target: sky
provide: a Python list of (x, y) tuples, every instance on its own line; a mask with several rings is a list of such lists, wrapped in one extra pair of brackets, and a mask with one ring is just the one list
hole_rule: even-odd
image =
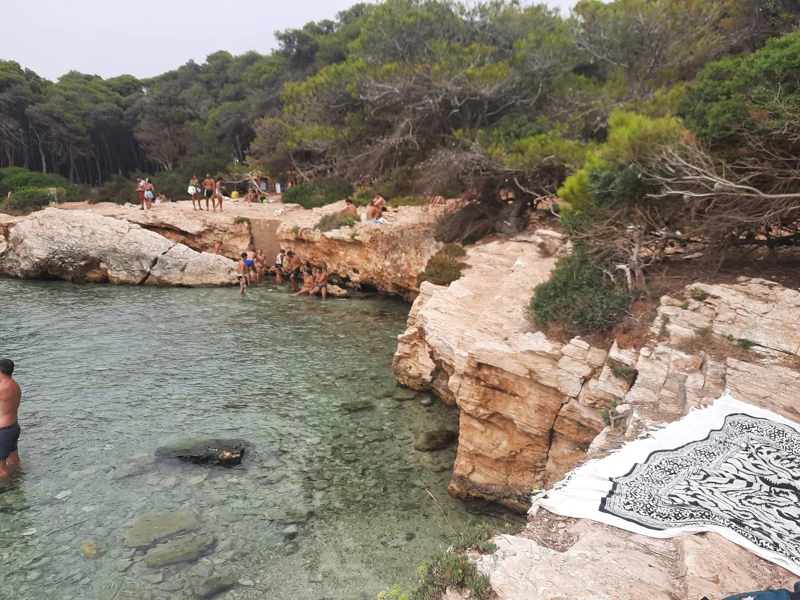
[[(307, 22), (333, 18), (340, 11), (354, 4), (357, 0), (134, 0), (5, 0), (3, 8), (3, 30), (0, 34), (0, 59), (15, 61), (53, 81), (71, 69), (108, 78), (127, 73), (144, 79), (176, 68), (192, 59), (202, 63), (206, 56), (218, 50), (226, 50), (237, 56), (251, 49), (267, 55), (275, 46), (274, 31), (300, 27)], [(559, 6), (565, 13), (576, 0), (547, 0), (551, 6)]]

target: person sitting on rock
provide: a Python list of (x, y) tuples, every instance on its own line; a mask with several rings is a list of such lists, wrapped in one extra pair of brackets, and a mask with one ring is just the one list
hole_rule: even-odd
[(358, 216), (358, 212), (357, 208), (354, 204), (351, 199), (347, 198), (345, 201), (346, 204), (344, 209), (343, 214), (346, 215)]
[(373, 202), (367, 207), (364, 221), (366, 222), (377, 223), (380, 218), (382, 218), (382, 213), (380, 209)]
[(318, 267), (314, 282), (314, 287), (310, 294), (312, 297), (319, 293), (324, 301), (327, 297), (328, 279), (328, 275), (324, 267)]
[(304, 271), (304, 281), (302, 289), (292, 296), (296, 297), (306, 293), (310, 295), (315, 288), (315, 279), (312, 270), (307, 267)]
[(379, 194), (373, 198), (372, 204), (378, 208), (382, 212), (387, 212), (388, 208), (386, 200)]
[(247, 252), (241, 254), (240, 258), (237, 264), (237, 279), (240, 286), (240, 295), (243, 295), (244, 291), (249, 281), (249, 270), (246, 264), (247, 256)]

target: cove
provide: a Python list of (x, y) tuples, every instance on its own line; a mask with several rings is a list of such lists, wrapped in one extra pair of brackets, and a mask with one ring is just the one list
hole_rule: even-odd
[[(269, 284), (249, 291), (242, 299), (234, 289), (141, 288), (0, 279), (0, 354), (15, 360), (24, 395), (21, 409), (23, 476), (0, 496), (0, 589), (18, 599), (190, 598), (192, 582), (218, 574), (239, 581), (223, 598), (340, 599), (372, 598), (395, 582), (412, 587), (416, 569), (454, 535), (426, 489), (437, 498), (456, 532), (479, 519), (446, 493), (456, 448), (425, 454), (412, 449), (416, 434), (434, 429), (457, 429), (458, 413), (437, 402), (427, 408), (417, 400), (395, 401), (391, 360), (408, 313), (408, 304), (376, 296), (359, 296), (347, 301), (290, 298), (285, 289)], [(206, 557), (158, 568), (146, 565), (144, 551), (122, 546), (136, 519), (144, 515), (187, 512), (197, 517), (196, 533), (215, 539)], [(223, 468), (154, 459), (155, 448), (182, 438), (241, 438), (251, 445), (241, 466)], [(80, 547), (91, 540), (105, 552), (95, 559), (83, 557)], [(351, 413), (343, 405), (367, 401), (372, 407)]]

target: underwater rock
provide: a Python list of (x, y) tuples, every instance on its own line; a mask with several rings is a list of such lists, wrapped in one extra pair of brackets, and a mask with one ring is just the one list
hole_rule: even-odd
[(412, 400), (416, 397), (417, 393), (415, 390), (401, 387), (397, 387), (394, 392), (392, 396), (394, 400), (399, 401), (405, 401)]
[(103, 554), (104, 550), (94, 541), (90, 541), (82, 545), (80, 549), (81, 553), (84, 557), (93, 559), (97, 558)]
[(215, 575), (210, 577), (196, 579), (191, 583), (191, 588), (195, 595), (204, 598), (210, 598), (230, 589), (236, 584), (236, 580), (230, 576)]
[(345, 411), (350, 412), (357, 412), (373, 408), (372, 402), (368, 401), (356, 401), (342, 404), (341, 406)]
[(423, 452), (429, 452), (442, 450), (450, 446), (458, 440), (458, 433), (450, 430), (436, 430), (434, 431), (424, 432), (418, 435), (414, 445), (414, 449)]
[(169, 445), (158, 448), (155, 453), (157, 458), (177, 459), (195, 464), (205, 464), (215, 466), (234, 466), (240, 464), (249, 445), (244, 440), (234, 439), (227, 440), (223, 439), (189, 439), (179, 441)]
[(197, 519), (194, 514), (185, 512), (176, 512), (138, 517), (128, 533), (124, 542), (124, 546), (132, 548), (149, 546), (156, 542), (164, 540), (178, 533), (194, 528), (197, 524)]
[(173, 540), (150, 549), (145, 556), (144, 560), (147, 565), (151, 567), (161, 567), (182, 562), (189, 562), (197, 560), (204, 554), (214, 545), (216, 541), (214, 537), (209, 535), (193, 535)]

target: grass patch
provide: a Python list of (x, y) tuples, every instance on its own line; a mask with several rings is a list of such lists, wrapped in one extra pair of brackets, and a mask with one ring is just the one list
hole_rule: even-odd
[(341, 213), (335, 213), (323, 216), (317, 225), (317, 228), (322, 232), (330, 231), (345, 227), (352, 227), (356, 222), (360, 222), (360, 217), (353, 215), (344, 215)]
[(608, 330), (616, 324), (623, 315), (628, 305), (628, 299), (626, 291), (616, 286), (593, 261), (592, 257), (583, 249), (577, 248), (571, 254), (558, 260), (550, 280), (537, 286), (528, 308), (534, 322), (542, 330), (553, 324), (568, 335), (598, 333)]
[(692, 288), (690, 291), (691, 298), (697, 301), (702, 301), (706, 300), (709, 296), (709, 294), (703, 290), (699, 288)]
[(636, 369), (613, 359), (608, 359), (607, 363), (614, 377), (624, 380), (630, 386), (632, 386), (635, 380), (637, 373)]
[(470, 562), (467, 556), (462, 554), (457, 554), (451, 551), (438, 553), (428, 566), (420, 567), (420, 584), (413, 596), (413, 600), (438, 600), (448, 587), (453, 587), (470, 593), (470, 597), (479, 600), (488, 600), (496, 596), (491, 587), (489, 577), (478, 572), (476, 565)]
[(709, 327), (697, 329), (691, 338), (685, 339), (674, 346), (677, 350), (690, 355), (699, 355), (702, 351), (719, 360), (723, 360), (727, 358), (733, 358), (746, 362), (754, 362), (758, 357), (751, 349), (759, 344), (755, 341), (747, 339), (738, 339), (730, 335), (724, 336), (715, 336)]
[(297, 235), (300, 231), (300, 227), (299, 225), (295, 225), (291, 230), (291, 232), (293, 235)]
[(428, 281), (437, 285), (448, 285), (462, 276), (462, 270), (469, 266), (458, 259), (466, 255), (464, 248), (458, 244), (451, 243), (445, 245), (433, 256), (429, 260), (424, 271), (418, 275), (418, 284), (421, 285), (423, 281)]
[(234, 224), (250, 224), (250, 219), (246, 217), (243, 217), (239, 216), (234, 218)]

